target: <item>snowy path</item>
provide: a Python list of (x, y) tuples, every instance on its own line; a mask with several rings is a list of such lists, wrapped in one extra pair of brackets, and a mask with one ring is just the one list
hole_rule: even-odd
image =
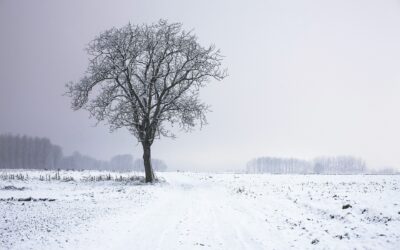
[[(286, 249), (290, 248), (341, 249), (397, 249), (400, 242), (400, 235), (397, 230), (400, 225), (400, 216), (389, 225), (379, 222), (375, 224), (365, 220), (360, 211), (352, 213), (341, 209), (341, 204), (352, 200), (335, 200), (330, 193), (331, 201), (323, 197), (321, 190), (312, 188), (312, 183), (302, 181), (300, 186), (308, 185), (304, 192), (290, 192), (296, 185), (289, 180), (290, 187), (280, 182), (276, 184), (260, 181), (264, 176), (256, 176), (254, 180), (233, 175), (182, 174), (167, 174), (166, 178), (169, 184), (155, 189), (153, 200), (143, 207), (129, 209), (98, 224), (97, 229), (90, 232), (85, 242), (79, 242), (73, 248), (88, 249), (243, 249)], [(397, 201), (400, 196), (395, 190), (393, 201)], [(362, 205), (371, 206), (374, 200)], [(391, 236), (390, 241), (380, 236)], [(386, 217), (381, 214), (381, 219)], [(342, 197), (352, 198), (346, 195)], [(332, 219), (332, 215), (338, 217)]]
[(257, 216), (249, 214), (250, 210), (242, 206), (240, 202), (233, 199), (226, 199), (231, 195), (226, 188), (204, 181), (200, 181), (190, 177), (174, 179), (170, 177), (168, 185), (159, 190), (153, 202), (144, 207), (142, 211), (125, 211), (118, 216), (110, 218), (97, 225), (95, 230), (82, 238), (88, 237), (86, 242), (79, 242), (78, 247), (82, 249), (173, 249), (204, 249), (204, 247), (214, 249), (265, 249), (269, 246), (255, 236), (267, 229), (267, 224)]

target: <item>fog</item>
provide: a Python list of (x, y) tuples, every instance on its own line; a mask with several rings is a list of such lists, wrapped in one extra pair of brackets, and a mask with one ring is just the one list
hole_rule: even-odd
[(202, 92), (202, 99), (211, 106), (213, 112), (208, 115), (208, 125), (191, 133), (178, 133), (177, 139), (162, 138), (154, 143), (153, 156), (165, 161), (170, 169), (221, 170), (244, 168), (247, 161), (254, 157), (264, 156), (293, 157), (308, 159), (322, 155), (352, 155), (364, 158), (370, 168), (400, 167), (399, 143), (400, 139), (400, 1), (391, 0), (383, 1), (362, 0), (356, 1), (227, 1), (93, 1), (22, 1), (0, 0), (0, 133), (8, 133), (47, 137), (54, 143), (63, 147), (67, 154), (76, 150), (99, 159), (107, 160), (116, 154), (133, 154), (136, 159), (142, 154), (141, 147), (133, 136), (123, 129), (110, 134), (106, 124), (94, 126), (97, 121), (90, 119), (87, 111), (74, 112), (70, 108), (70, 99), (64, 95), (66, 82), (79, 80), (86, 68), (88, 57), (84, 49), (87, 43), (105, 29), (122, 26), (128, 23), (151, 23), (163, 18), (173, 22), (182, 22), (187, 30), (193, 29), (202, 44), (215, 44), (225, 57), (224, 64), (230, 75), (221, 82), (212, 82)]

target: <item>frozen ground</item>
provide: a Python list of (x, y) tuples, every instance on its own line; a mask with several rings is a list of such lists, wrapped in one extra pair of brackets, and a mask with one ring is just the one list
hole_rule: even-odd
[[(29, 180), (8, 180), (0, 179), (0, 249), (199, 249), (389, 249), (400, 249), (400, 176), (348, 176), (209, 174), (181, 173), (161, 173), (166, 182), (153, 185), (142, 185), (136, 182), (112, 181), (81, 181), (83, 177), (100, 175), (100, 172), (61, 172), (61, 177), (72, 176), (75, 181), (50, 180), (39, 180), (47, 173), (38, 171), (14, 171), (29, 176)], [(22, 201), (30, 197), (30, 201)]]

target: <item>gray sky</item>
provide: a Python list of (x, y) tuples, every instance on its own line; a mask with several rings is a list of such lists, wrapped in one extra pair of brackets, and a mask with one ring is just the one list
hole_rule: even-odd
[(213, 1), (163, 0), (129, 1), (93, 1), (70, 0), (60, 1), (0, 0), (0, 133), (8, 132), (49, 137), (54, 143), (63, 146), (65, 155), (75, 150), (104, 160), (116, 154), (130, 153), (139, 158), (142, 150), (134, 138), (124, 130), (110, 134), (106, 126), (93, 127), (95, 121), (89, 119), (86, 111), (74, 112), (70, 110), (69, 98), (63, 96), (64, 83), (81, 77), (88, 63), (84, 47), (98, 33), (113, 26), (119, 27), (128, 23), (154, 22), (161, 18), (183, 23), (186, 29), (194, 29), (203, 45), (214, 43), (226, 57), (225, 62), (230, 76), (221, 82), (214, 82), (202, 92), (203, 99), (212, 106), (213, 112), (208, 115), (209, 125), (194, 133), (179, 134), (177, 140), (163, 139), (154, 143), (153, 156), (165, 160), (171, 168), (204, 170), (241, 168), (253, 156), (290, 156), (308, 159), (321, 155), (347, 154), (363, 157), (370, 167), (400, 166), (400, 0), (272, 1)]

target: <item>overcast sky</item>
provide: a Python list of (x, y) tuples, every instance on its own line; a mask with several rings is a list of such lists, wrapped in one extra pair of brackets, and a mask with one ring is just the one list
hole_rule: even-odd
[(89, 119), (86, 111), (71, 112), (69, 99), (63, 95), (65, 82), (78, 80), (83, 74), (87, 65), (86, 44), (100, 32), (112, 27), (120, 27), (128, 23), (151, 23), (161, 18), (183, 23), (186, 30), (193, 28), (203, 46), (214, 43), (226, 57), (224, 64), (230, 75), (221, 82), (213, 82), (202, 91), (202, 98), (212, 106), (213, 112), (208, 115), (209, 125), (193, 133), (179, 134), (176, 140), (164, 138), (154, 143), (153, 156), (164, 160), (173, 169), (218, 170), (244, 167), (246, 162), (255, 156), (289, 156), (310, 159), (315, 156), (344, 154), (363, 157), (370, 167), (394, 166), (400, 169), (400, 0), (272, 1), (214, 1), (163, 0), (129, 1), (68, 0), (62, 1), (0, 0), (0, 133), (16, 133), (48, 137), (55, 143), (62, 146), (66, 155), (76, 150), (103, 160), (117, 154), (129, 153), (141, 158), (141, 147), (125, 129), (110, 134), (106, 125), (94, 127), (95, 121)]

